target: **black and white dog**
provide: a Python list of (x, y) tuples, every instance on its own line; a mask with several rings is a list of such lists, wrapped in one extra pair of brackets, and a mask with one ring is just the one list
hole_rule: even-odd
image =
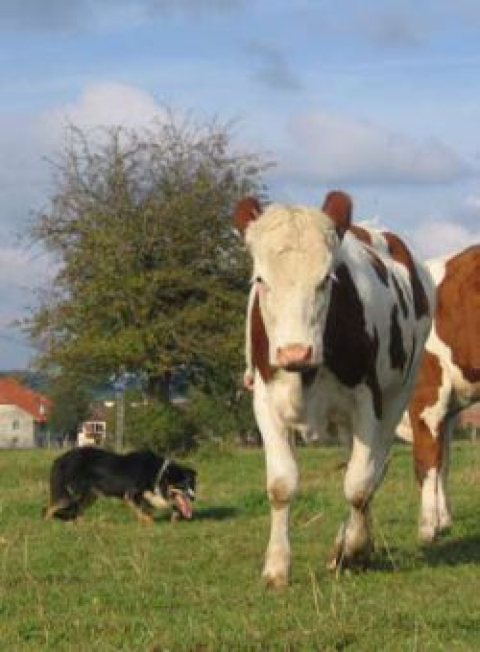
[(195, 498), (196, 472), (190, 468), (184, 467), (171, 460), (160, 457), (148, 450), (136, 451), (121, 455), (94, 447), (82, 447), (73, 449), (62, 455), (53, 462), (50, 475), (50, 502), (44, 513), (45, 519), (54, 518), (71, 521), (76, 518), (100, 496), (120, 498), (133, 508), (139, 519), (150, 522), (154, 521), (150, 508), (166, 508), (172, 506), (176, 515), (180, 514), (187, 519), (191, 519), (193, 514), (192, 502)]

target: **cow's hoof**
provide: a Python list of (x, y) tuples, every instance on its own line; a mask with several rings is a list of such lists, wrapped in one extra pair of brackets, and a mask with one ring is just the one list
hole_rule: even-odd
[(452, 520), (450, 514), (446, 511), (439, 513), (439, 518), (438, 531), (441, 533), (446, 533), (451, 530), (452, 524)]
[(346, 568), (366, 568), (369, 564), (374, 548), (372, 539), (363, 537), (354, 539), (350, 536), (346, 527), (342, 525), (337, 536), (330, 560), (327, 564), (327, 569), (331, 571), (338, 572)]
[(424, 523), (420, 525), (418, 535), (418, 540), (421, 545), (429, 545), (433, 544), (437, 536), (437, 530), (436, 526), (429, 524)]
[(283, 573), (278, 573), (274, 575), (268, 572), (263, 572), (262, 577), (262, 581), (265, 587), (278, 590), (286, 588), (288, 585), (288, 578), (287, 574)]
[(334, 549), (333, 553), (327, 564), (327, 570), (334, 572), (340, 572), (347, 569), (353, 569), (362, 570), (368, 568), (371, 562), (371, 558), (373, 550), (373, 545), (370, 548), (355, 552), (354, 554), (346, 555), (344, 550)]
[(288, 585), (288, 581), (290, 562), (290, 556), (288, 551), (286, 551), (282, 548), (273, 548), (267, 551), (262, 577), (264, 583), (267, 587), (276, 588), (274, 589), (282, 588)]

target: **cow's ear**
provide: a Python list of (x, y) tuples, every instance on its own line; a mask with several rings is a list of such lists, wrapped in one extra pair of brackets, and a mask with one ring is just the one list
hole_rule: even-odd
[(341, 191), (332, 191), (326, 195), (322, 209), (323, 212), (331, 218), (335, 225), (335, 229), (339, 238), (342, 238), (344, 234), (351, 224), (352, 210), (352, 201), (349, 195)]
[(247, 197), (238, 202), (234, 215), (234, 223), (241, 233), (244, 233), (250, 223), (258, 218), (261, 212), (261, 207), (259, 201), (253, 197)]

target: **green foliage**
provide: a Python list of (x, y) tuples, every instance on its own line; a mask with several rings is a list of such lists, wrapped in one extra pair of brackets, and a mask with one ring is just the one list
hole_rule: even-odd
[[(147, 446), (161, 453), (185, 452), (200, 445), (205, 446), (207, 441), (223, 445), (243, 440), (255, 430), (250, 398), (241, 393), (233, 400), (224, 394), (211, 395), (197, 389), (189, 391), (187, 400), (179, 406), (165, 401), (158, 401), (139, 392), (126, 392), (124, 397), (125, 413), (125, 445), (131, 448)], [(115, 409), (111, 409), (107, 417), (108, 429), (112, 434), (116, 431)]]
[(219, 441), (232, 441), (238, 437), (241, 439), (246, 435), (254, 431), (256, 427), (254, 422), (250, 396), (247, 396), (245, 392), (240, 392), (232, 398), (231, 394), (209, 394), (195, 389), (189, 393), (189, 400), (187, 408), (191, 418), (197, 426), (202, 441), (213, 439)]
[(49, 420), (49, 428), (53, 433), (58, 434), (69, 435), (71, 439), (77, 431), (79, 423), (86, 419), (89, 412), (91, 400), (91, 394), (78, 378), (65, 374), (57, 376), (52, 380), (48, 389), (48, 394), (53, 402), (53, 410)]
[(266, 166), (256, 154), (235, 152), (229, 127), (215, 123), (199, 124), (190, 119), (182, 122), (169, 115), (145, 131), (128, 131), (121, 128), (97, 130), (89, 134), (75, 128), (69, 129), (63, 150), (54, 165), (56, 191), (47, 210), (36, 216), (28, 236), (51, 254), (58, 269), (49, 288), (39, 294), (38, 304), (24, 325), (34, 343), (41, 344), (38, 365), (44, 369), (60, 369), (95, 382), (120, 371), (140, 372), (164, 382), (169, 373), (181, 366), (190, 369), (196, 384), (231, 384), (242, 366), (243, 320), (249, 266), (242, 245), (232, 227), (231, 217), (236, 200), (246, 194), (264, 194), (261, 175)]
[(151, 400), (147, 402), (130, 403), (125, 412), (125, 443), (127, 447), (136, 448), (147, 447), (161, 454), (169, 454), (188, 451), (194, 446), (197, 432), (196, 427), (185, 411), (169, 403)]

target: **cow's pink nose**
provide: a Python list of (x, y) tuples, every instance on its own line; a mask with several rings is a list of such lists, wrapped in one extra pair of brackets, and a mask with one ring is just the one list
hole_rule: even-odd
[(312, 347), (301, 344), (296, 344), (296, 343), (277, 348), (277, 364), (281, 367), (287, 369), (292, 369), (301, 368), (308, 365), (310, 363), (312, 356)]

